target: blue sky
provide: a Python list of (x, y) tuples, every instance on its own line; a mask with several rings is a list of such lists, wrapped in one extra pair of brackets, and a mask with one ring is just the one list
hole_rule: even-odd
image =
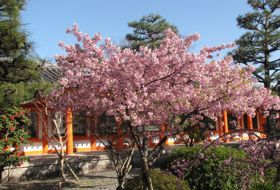
[(24, 12), (22, 12), (22, 20), (25, 28), (30, 34), (30, 40), (34, 42), (34, 48), (36, 53), (42, 58), (50, 60), (54, 63), (54, 56), (63, 52), (58, 46), (58, 41), (64, 41), (67, 43), (75, 43), (74, 38), (65, 33), (66, 28), (71, 27), (73, 23), (77, 23), (81, 31), (92, 35), (98, 31), (105, 37), (110, 37), (116, 43), (120, 44), (124, 39), (126, 34), (132, 31), (126, 24), (130, 21), (138, 20), (144, 15), (152, 13), (157, 13), (161, 15), (169, 22), (177, 26), (181, 35), (184, 36), (197, 32), (201, 34), (201, 39), (191, 47), (195, 51), (199, 50), (202, 46), (217, 45), (223, 43), (229, 43), (239, 38), (245, 32), (237, 27), (236, 18), (239, 14), (244, 14), (251, 11), (245, 0), (151, 0), (134, 1), (130, 0), (79, 0), (28, 0)]

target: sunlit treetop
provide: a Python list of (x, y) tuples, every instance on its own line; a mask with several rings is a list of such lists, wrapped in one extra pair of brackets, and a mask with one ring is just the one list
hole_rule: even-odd
[(210, 47), (206, 47), (197, 53), (188, 51), (191, 44), (200, 38), (198, 34), (194, 34), (182, 39), (169, 29), (165, 33), (165, 37), (158, 48), (152, 49), (142, 46), (138, 51), (129, 49), (122, 49), (114, 44), (108, 39), (102, 40), (101, 34), (96, 34), (92, 37), (79, 31), (78, 26), (74, 25), (73, 29), (68, 29), (67, 33), (73, 34), (77, 39), (78, 43), (73, 45), (66, 45), (61, 41), (60, 46), (66, 51), (66, 55), (60, 55), (56, 57), (58, 65), (66, 71), (60, 81), (61, 87), (53, 93), (52, 97), (56, 98), (56, 108), (65, 109), (70, 106), (74, 111), (85, 111), (89, 113), (106, 113), (122, 119), (131, 121), (133, 126), (156, 124), (167, 122), (176, 115), (201, 114), (214, 118), (224, 110), (228, 110), (235, 114), (240, 115), (246, 112), (250, 115), (254, 115), (256, 109), (259, 108), (264, 111), (272, 107), (279, 107), (279, 98), (270, 95), (270, 91), (264, 88), (254, 88), (255, 81), (252, 77), (253, 67), (242, 67), (233, 64), (230, 56), (215, 60), (212, 57), (213, 53), (233, 46), (233, 44)]

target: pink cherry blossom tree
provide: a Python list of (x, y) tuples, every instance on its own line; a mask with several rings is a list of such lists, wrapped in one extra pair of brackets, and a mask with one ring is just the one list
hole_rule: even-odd
[(199, 39), (199, 35), (195, 34), (182, 39), (170, 30), (166, 31), (165, 38), (159, 48), (153, 49), (143, 47), (138, 51), (127, 49), (123, 49), (111, 43), (109, 38), (103, 42), (101, 35), (97, 34), (92, 37), (79, 31), (76, 24), (72, 29), (68, 29), (67, 33), (73, 34), (77, 39), (77, 43), (73, 45), (66, 45), (61, 41), (60, 46), (66, 51), (66, 55), (60, 55), (56, 57), (58, 65), (64, 70), (64, 75), (60, 81), (61, 87), (51, 94), (57, 99), (56, 107), (60, 109), (70, 107), (75, 111), (85, 111), (89, 113), (100, 114), (104, 113), (129, 122), (128, 130), (140, 153), (143, 165), (143, 171), (144, 189), (153, 189), (149, 169), (150, 158), (147, 147), (148, 140), (146, 128), (151, 125), (169, 124), (177, 115), (183, 120), (191, 118), (195, 121), (199, 121), (205, 116), (215, 119), (224, 110), (228, 110), (240, 117), (244, 112), (254, 116), (256, 108), (260, 108), (264, 111), (272, 107), (279, 106), (279, 98), (271, 96), (270, 91), (264, 88), (254, 88), (255, 81), (252, 77), (253, 67), (244, 68), (232, 64), (232, 57), (226, 57), (214, 60), (213, 54), (223, 49), (233, 47), (233, 44), (210, 47), (206, 47), (196, 53), (188, 50), (193, 42)]

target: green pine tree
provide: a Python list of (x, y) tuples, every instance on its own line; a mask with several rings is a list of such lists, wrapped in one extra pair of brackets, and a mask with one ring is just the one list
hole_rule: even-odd
[(259, 82), (263, 83), (266, 88), (270, 88), (275, 91), (279, 90), (280, 84), (280, 60), (279, 56), (280, 44), (280, 14), (279, 16), (280, 0), (248, 0), (248, 4), (253, 8), (253, 11), (244, 15), (238, 16), (237, 21), (239, 27), (248, 30), (242, 37), (236, 41), (237, 49), (232, 52), (233, 57), (235, 62), (244, 64), (245, 65), (253, 65), (257, 68), (253, 75), (258, 79)]
[(33, 97), (35, 91), (46, 88), (47, 85), (42, 83), (40, 72), (41, 72), (41, 66), (37, 63), (32, 55), (32, 47), (30, 43), (27, 38), (27, 34), (22, 28), (20, 17), (20, 13), (23, 9), (25, 4), (25, 0), (0, 0), (0, 109), (4, 109), (18, 104), (23, 101), (27, 100)]
[(129, 43), (131, 48), (134, 49), (138, 50), (141, 46), (147, 46), (151, 48), (154, 48), (159, 46), (161, 42), (161, 41), (164, 37), (164, 31), (169, 28), (170, 28), (176, 33), (178, 33), (176, 26), (170, 24), (163, 18), (159, 15), (155, 14), (150, 14), (146, 16), (144, 16), (138, 21), (129, 22), (128, 25), (129, 27), (133, 28), (133, 33), (129, 34), (126, 35), (126, 39)]

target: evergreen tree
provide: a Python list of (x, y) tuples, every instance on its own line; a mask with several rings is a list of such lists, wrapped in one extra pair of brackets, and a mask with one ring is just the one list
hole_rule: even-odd
[(141, 46), (147, 46), (151, 48), (154, 48), (159, 46), (161, 41), (164, 37), (164, 31), (169, 28), (170, 28), (176, 33), (178, 33), (176, 26), (170, 24), (163, 18), (159, 15), (155, 14), (150, 14), (146, 16), (144, 16), (138, 21), (128, 22), (128, 26), (134, 29), (132, 34), (128, 34), (127, 33), (126, 38), (129, 43), (131, 48), (134, 49), (138, 50)]
[(279, 90), (280, 84), (280, 60), (279, 56), (280, 44), (280, 14), (279, 16), (280, 0), (248, 0), (248, 4), (253, 8), (253, 12), (248, 13), (242, 16), (238, 16), (237, 21), (239, 27), (248, 30), (241, 38), (236, 41), (237, 49), (232, 52), (233, 57), (235, 62), (244, 64), (245, 65), (253, 65), (257, 68), (253, 75), (258, 79), (259, 82), (263, 83), (266, 88), (270, 88), (275, 91)]
[(45, 87), (45, 85), (42, 85), (40, 78), (40, 65), (36, 63), (32, 57), (32, 47), (30, 43), (27, 38), (27, 33), (23, 31), (22, 26), (20, 20), (20, 13), (23, 9), (25, 2), (24, 0), (0, 0), (0, 108), (2, 109), (16, 105), (20, 102), (28, 99), (32, 98), (35, 91)]

